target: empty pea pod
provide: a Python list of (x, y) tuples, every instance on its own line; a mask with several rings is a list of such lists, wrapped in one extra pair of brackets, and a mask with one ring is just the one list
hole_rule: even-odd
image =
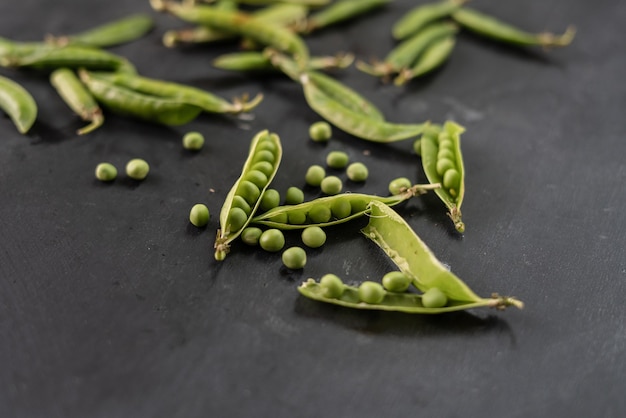
[(72, 70), (65, 68), (61, 68), (52, 72), (50, 76), (50, 82), (64, 101), (81, 119), (90, 123), (76, 132), (80, 135), (86, 134), (96, 129), (102, 125), (104, 121), (104, 117), (101, 109), (93, 96)]
[(439, 39), (433, 42), (423, 53), (416, 63), (410, 68), (402, 70), (394, 80), (394, 84), (398, 86), (404, 84), (411, 79), (419, 77), (432, 71), (443, 65), (453, 51), (456, 41), (454, 36), (447, 36)]
[(468, 0), (443, 0), (431, 3), (421, 4), (413, 8), (404, 14), (392, 27), (392, 34), (395, 39), (404, 39), (418, 32), (431, 23), (437, 20), (448, 17)]
[[(216, 260), (220, 261), (224, 259), (230, 250), (230, 243), (239, 236), (251, 221), (250, 215), (254, 213), (260, 205), (263, 194), (276, 174), (282, 155), (282, 148), (279, 137), (275, 134), (264, 130), (255, 135), (251, 142), (248, 156), (238, 179), (231, 188), (220, 211), (220, 225), (214, 245)], [(275, 158), (272, 164), (272, 172), (267, 174), (267, 183), (260, 187), (246, 180), (247, 175), (254, 169), (257, 153), (267, 151), (258, 147), (265, 142), (271, 142), (275, 147)], [(244, 201), (251, 210), (248, 212), (240, 208), (241, 203), (234, 205), (237, 198)], [(267, 161), (262, 161), (269, 164)]]
[(308, 33), (349, 20), (388, 4), (392, 0), (340, 0), (332, 4), (325, 8), (310, 15), (303, 26), (299, 31)]
[(37, 105), (31, 94), (23, 87), (16, 82), (6, 77), (0, 75), (0, 109), (7, 113), (14, 123), (20, 133), (24, 134), (30, 130), (36, 119), (37, 115)]

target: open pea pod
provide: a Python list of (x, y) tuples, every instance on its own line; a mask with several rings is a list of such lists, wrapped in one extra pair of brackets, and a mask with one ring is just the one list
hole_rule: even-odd
[(215, 259), (219, 261), (224, 260), (230, 249), (230, 243), (240, 235), (243, 230), (249, 223), (260, 204), (263, 194), (268, 187), (277, 172), (282, 156), (282, 147), (279, 136), (264, 129), (252, 138), (248, 156), (243, 166), (241, 174), (230, 190), (220, 212), (220, 225), (214, 245), (215, 251)]
[(441, 128), (434, 126), (425, 131), (420, 141), (422, 165), (429, 182), (434, 183), (440, 183), (442, 187), (434, 191), (449, 210), (448, 214), (457, 230), (462, 233), (465, 231), (465, 225), (462, 220), (461, 207), (463, 201), (465, 189), (464, 180), (465, 173), (460, 144), (460, 135), (466, 130), (461, 125), (448, 121)]

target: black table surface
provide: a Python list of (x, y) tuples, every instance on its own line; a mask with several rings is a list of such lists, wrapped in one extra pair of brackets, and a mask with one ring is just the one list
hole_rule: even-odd
[[(397, 208), (440, 259), (481, 296), (497, 292), (518, 297), (526, 303), (525, 310), (480, 310), (433, 316), (350, 310), (305, 299), (295, 290), (303, 280), (332, 272), (351, 282), (377, 280), (393, 267), (384, 254), (358, 232), (367, 219), (327, 229), (328, 243), (320, 250), (308, 250), (308, 263), (302, 271), (287, 271), (278, 255), (236, 242), (225, 262), (214, 261), (212, 248), (220, 208), (245, 159), (250, 138), (265, 128), (281, 136), (285, 156), (272, 186), (282, 193), (291, 185), (303, 187), (306, 167), (323, 163), (329, 150), (342, 150), (371, 169), (365, 184), (345, 183), (346, 190), (385, 195), (390, 179), (405, 176), (416, 182), (426, 180), (410, 140), (388, 145), (368, 143), (335, 129), (331, 141), (324, 145), (308, 140), (308, 126), (320, 118), (306, 105), (299, 85), (278, 74), (241, 74), (212, 68), (213, 58), (238, 49), (237, 43), (167, 49), (160, 42), (165, 30), (186, 26), (179, 19), (153, 12), (147, 1), (101, 0), (3, 1), (0, 7), (0, 36), (20, 40), (37, 40), (47, 33), (72, 33), (140, 11), (155, 17), (156, 29), (140, 40), (110, 49), (130, 59), (142, 75), (199, 86), (226, 98), (262, 92), (266, 98), (249, 119), (205, 115), (184, 126), (166, 127), (107, 112), (104, 127), (84, 137), (74, 133), (82, 125), (51, 87), (46, 73), (1, 68), (0, 73), (19, 82), (32, 93), (39, 105), (38, 120), (29, 134), (20, 136), (8, 117), (0, 117), (0, 413), (4, 417), (371, 417), (393, 416), (626, 417), (625, 239), (626, 171), (625, 3), (611, 0), (473, 1), (474, 7), (530, 30), (560, 32), (573, 23), (579, 31), (570, 47), (548, 51), (506, 47), (463, 32), (448, 63), (436, 73), (403, 87), (383, 83), (351, 66), (334, 74), (377, 104), (391, 122), (456, 121), (468, 128), (462, 139), (467, 178), (463, 213), (467, 228), (463, 237), (455, 233), (440, 201), (432, 193)], [(395, 45), (388, 29), (414, 2), (396, 0), (378, 12), (305, 38), (314, 56), (349, 51), (362, 60), (383, 56)], [(146, 159), (152, 168), (145, 182), (130, 181), (123, 174), (110, 185), (96, 181), (93, 172), (98, 162), (109, 161), (120, 169), (134, 156)], [(213, 213), (208, 227), (199, 230), (188, 223), (188, 210), (194, 203), (205, 202)], [(186, 152), (180, 143), (184, 133), (194, 130), (205, 134), (208, 143), (199, 153)], [(287, 245), (301, 245), (298, 232), (286, 233)], [(304, 187), (308, 199), (318, 196), (318, 190)]]

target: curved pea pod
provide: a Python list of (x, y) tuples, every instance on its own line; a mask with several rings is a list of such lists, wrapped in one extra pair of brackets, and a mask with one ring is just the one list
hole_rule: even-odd
[(82, 120), (91, 122), (87, 125), (76, 132), (81, 135), (91, 132), (101, 126), (105, 120), (101, 109), (93, 96), (72, 70), (65, 68), (61, 68), (52, 72), (50, 76), (50, 82), (64, 101)]
[(14, 123), (20, 133), (24, 134), (30, 130), (36, 119), (37, 115), (37, 105), (34, 99), (30, 93), (20, 85), (14, 81), (4, 76), (0, 75), (0, 109), (7, 113)]
[(465, 7), (461, 7), (452, 14), (452, 18), (463, 27), (478, 34), (494, 40), (520, 46), (541, 46), (545, 48), (566, 46), (571, 43), (575, 35), (575, 27), (569, 26), (563, 34), (557, 35), (550, 33), (531, 33), (520, 29), (498, 19), (473, 9)]
[(174, 99), (200, 108), (206, 112), (213, 113), (227, 113), (236, 114), (250, 111), (256, 107), (263, 99), (263, 95), (259, 94), (249, 101), (247, 96), (235, 99), (232, 103), (205, 90), (186, 85), (140, 76), (135, 74), (119, 73), (98, 73), (97, 77), (102, 80), (106, 80), (118, 86), (132, 90), (136, 92), (163, 98)]
[(446, 122), (440, 130), (436, 127), (425, 132), (420, 141), (422, 165), (429, 182), (442, 184), (441, 188), (435, 190), (436, 194), (449, 210), (448, 214), (457, 230), (462, 234), (465, 230), (465, 225), (462, 220), (461, 208), (465, 191), (464, 179), (465, 175), (460, 143), (460, 136), (466, 129), (454, 122)]
[(202, 112), (202, 108), (174, 98), (166, 98), (140, 93), (113, 83), (109, 80), (84, 70), (79, 70), (79, 77), (97, 101), (109, 109), (115, 112), (162, 124), (174, 126), (186, 124), (198, 116)]
[(501, 308), (513, 305), (521, 308), (524, 304), (511, 297), (505, 297), (495, 296), (491, 298), (483, 298), (477, 295), (459, 278), (445, 267), (399, 214), (391, 208), (378, 202), (372, 202), (370, 206), (371, 214), (368, 225), (362, 229), (362, 233), (380, 247), (390, 258), (403, 273), (412, 278), (413, 285), (424, 293), (435, 287), (445, 294), (450, 305), (461, 309), (482, 306)]
[(392, 0), (341, 0), (333, 3), (327, 7), (310, 15), (305, 24), (299, 31), (304, 33), (308, 33), (352, 19), (388, 4)]
[(394, 84), (398, 86), (402, 85), (410, 80), (424, 75), (436, 69), (444, 64), (452, 52), (454, 48), (456, 41), (454, 36), (449, 36), (437, 40), (427, 47), (423, 54), (418, 60), (413, 67), (402, 70), (394, 80)]
[(434, 21), (448, 17), (468, 0), (443, 0), (419, 5), (406, 12), (399, 20), (397, 20), (392, 27), (392, 34), (395, 39), (399, 40), (404, 39), (418, 32)]
[(418, 124), (401, 124), (373, 119), (349, 108), (324, 92), (308, 75), (304, 74), (300, 80), (303, 87), (305, 98), (309, 106), (320, 116), (338, 128), (356, 137), (374, 142), (388, 143), (408, 139), (420, 135), (429, 124), (429, 122)]
[[(260, 132), (252, 139), (248, 156), (243, 166), (241, 174), (230, 190), (220, 212), (220, 225), (214, 245), (215, 253), (215, 260), (222, 261), (230, 251), (230, 243), (237, 238), (250, 222), (252, 216), (260, 205), (263, 194), (268, 187), (277, 172), (282, 156), (282, 147), (279, 136), (265, 130)], [(257, 175), (259, 171), (263, 175)]]
[(286, 230), (302, 229), (311, 226), (327, 227), (347, 222), (369, 213), (369, 205), (373, 200), (389, 206), (397, 205), (411, 198), (425, 193), (429, 190), (437, 189), (439, 185), (429, 185), (415, 185), (394, 196), (380, 196), (356, 193), (345, 193), (320, 198), (294, 205), (278, 206), (252, 218), (251, 223), (264, 225), (269, 227)]
[(45, 38), (46, 42), (56, 45), (62, 46), (70, 44), (97, 47), (108, 47), (132, 41), (140, 38), (149, 32), (154, 27), (154, 21), (151, 16), (144, 14), (134, 14), (132, 15), (103, 24), (80, 33), (59, 36), (49, 35)]

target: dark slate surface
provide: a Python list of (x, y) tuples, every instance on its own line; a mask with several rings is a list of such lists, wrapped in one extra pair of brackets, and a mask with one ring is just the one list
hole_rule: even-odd
[[(454, 119), (468, 128), (463, 140), (467, 177), (464, 213), (468, 231), (461, 239), (452, 231), (441, 203), (431, 195), (415, 200), (399, 209), (434, 252), (479, 294), (514, 294), (526, 302), (526, 310), (484, 311), (429, 317), (347, 310), (304, 300), (295, 289), (303, 279), (333, 272), (350, 281), (377, 279), (392, 267), (383, 255), (358, 233), (363, 221), (328, 230), (329, 240), (324, 249), (309, 252), (309, 262), (303, 272), (284, 271), (279, 256), (236, 244), (224, 263), (214, 262), (211, 248), (222, 201), (239, 172), (250, 138), (263, 128), (280, 134), (286, 155), (274, 185), (283, 192), (290, 185), (302, 186), (306, 166), (322, 162), (328, 150), (342, 149), (371, 168), (371, 177), (364, 185), (348, 184), (349, 190), (383, 194), (390, 179), (403, 175), (424, 182), (419, 159), (412, 154), (410, 141), (389, 146), (369, 144), (337, 131), (329, 145), (313, 144), (307, 137), (308, 126), (319, 119), (306, 105), (298, 86), (281, 76), (248, 76), (212, 69), (211, 60), (235, 45), (167, 50), (159, 42), (164, 30), (185, 25), (175, 18), (155, 14), (158, 28), (144, 39), (112, 50), (131, 59), (144, 75), (200, 86), (223, 96), (262, 92), (267, 96), (251, 121), (205, 116), (183, 127), (167, 128), (108, 113), (105, 127), (83, 138), (73, 134), (82, 123), (64, 106), (42, 73), (0, 69), (30, 90), (41, 107), (33, 132), (21, 137), (7, 117), (0, 117), (0, 399), (2, 417), (256, 417), (507, 416), (617, 417), (626, 415), (625, 340), (626, 223), (624, 219), (626, 136), (623, 37), (626, 6), (623, 2), (570, 0), (495, 2), (476, 0), (473, 6), (529, 29), (560, 31), (573, 22), (579, 30), (574, 43), (564, 50), (520, 52), (463, 33), (448, 65), (434, 75), (404, 88), (383, 85), (352, 67), (338, 76), (378, 104), (390, 120), (400, 122)], [(0, 3), (0, 36), (32, 41), (47, 33), (75, 32), (135, 12), (152, 13), (147, 1), (20, 0)], [(361, 59), (384, 55), (393, 45), (388, 28), (413, 2), (396, 1), (382, 12), (308, 38), (313, 55), (352, 51)], [(95, 164), (107, 159), (121, 168), (129, 158), (144, 157), (153, 167), (148, 179), (140, 184), (120, 178), (108, 186), (93, 179)], [(188, 210), (195, 202), (206, 202), (214, 215), (208, 228), (199, 231), (187, 223)], [(204, 132), (209, 142), (198, 155), (182, 151), (179, 138), (190, 129)], [(291, 245), (300, 243), (297, 233), (286, 235)]]

